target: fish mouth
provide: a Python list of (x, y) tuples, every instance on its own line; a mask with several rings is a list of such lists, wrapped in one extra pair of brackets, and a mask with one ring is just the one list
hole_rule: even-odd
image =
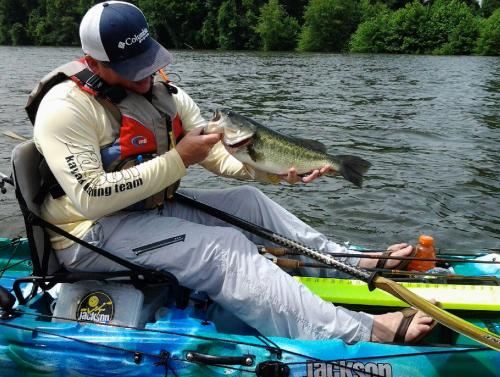
[(221, 118), (221, 112), (219, 110), (215, 110), (213, 113), (212, 119), (209, 121), (214, 122), (218, 122)]
[(248, 137), (238, 141), (231, 144), (229, 144), (225, 139), (224, 141), (224, 145), (232, 149), (237, 149), (242, 147), (252, 142), (252, 137)]

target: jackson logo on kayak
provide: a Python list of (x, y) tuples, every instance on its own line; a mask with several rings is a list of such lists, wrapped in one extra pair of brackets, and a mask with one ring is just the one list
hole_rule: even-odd
[(115, 307), (112, 298), (107, 294), (101, 291), (95, 291), (89, 293), (84, 296), (77, 307), (76, 318), (78, 321), (98, 323), (102, 323), (102, 324), (110, 322), (114, 316)]
[(393, 376), (391, 363), (375, 363), (371, 362), (365, 363), (357, 361), (339, 361), (330, 363), (324, 362), (308, 362), (306, 365), (306, 375), (303, 377), (361, 377), (370, 376), (391, 377)]

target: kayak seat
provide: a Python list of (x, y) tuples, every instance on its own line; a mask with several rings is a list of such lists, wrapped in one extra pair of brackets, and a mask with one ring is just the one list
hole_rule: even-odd
[[(148, 269), (130, 262), (75, 237), (56, 226), (47, 222), (40, 217), (41, 213), (37, 198), (42, 186), (39, 170), (39, 166), (43, 158), (37, 149), (34, 141), (30, 140), (17, 145), (13, 150), (11, 160), (15, 193), (18, 202), (24, 219), (33, 268), (33, 272), (31, 276), (20, 278), (16, 280), (13, 286), (16, 297), (22, 306), (37, 293), (38, 288), (45, 292), (59, 283), (72, 283), (84, 280), (115, 281), (131, 283), (137, 288), (144, 289), (161, 285), (168, 285), (175, 296), (177, 307), (184, 308), (188, 305), (190, 290), (179, 285), (176, 277), (165, 271), (157, 271)], [(86, 247), (123, 266), (123, 271), (107, 272), (68, 272), (58, 261), (56, 255), (51, 245), (47, 229), (48, 229), (81, 244)], [(26, 298), (20, 286), (30, 282), (34, 286)]]

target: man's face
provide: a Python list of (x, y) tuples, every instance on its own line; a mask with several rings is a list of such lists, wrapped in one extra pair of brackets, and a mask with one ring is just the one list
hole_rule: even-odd
[(98, 74), (102, 79), (112, 86), (117, 85), (129, 90), (138, 94), (143, 94), (147, 93), (150, 89), (152, 84), (152, 78), (153, 77), (149, 76), (139, 81), (132, 81), (125, 79), (119, 75), (112, 69), (106, 66), (102, 63), (94, 60), (96, 65), (91, 67), (94, 73)]

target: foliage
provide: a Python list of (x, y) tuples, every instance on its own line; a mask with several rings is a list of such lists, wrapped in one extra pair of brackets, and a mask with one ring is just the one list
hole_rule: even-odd
[(21, 23), (17, 22), (12, 27), (10, 31), (10, 40), (12, 41), (12, 45), (24, 45), (28, 43), (28, 38), (24, 27)]
[(396, 53), (457, 54), (468, 54), (472, 52), (479, 34), (479, 22), (477, 17), (473, 15), (471, 8), (466, 4), (458, 0), (436, 0), (430, 5), (424, 5), (416, 1), (392, 13), (382, 12), (375, 17), (361, 24), (350, 41), (350, 50), (354, 52), (376, 52)]
[(295, 18), (288, 16), (283, 6), (279, 4), (279, 0), (269, 0), (269, 2), (262, 7), (260, 11), (259, 21), (256, 30), (261, 39), (263, 50), (291, 50), (295, 48), (299, 30), (300, 28), (298, 22)]
[(384, 2), (369, 0), (361, 0), (360, 4), (361, 14), (361, 21), (363, 22), (372, 19), (376, 18), (379, 14), (384, 13), (388, 13), (389, 9), (388, 5), (383, 3)]
[(435, 2), (431, 9), (430, 25), (427, 29), (433, 34), (428, 37), (434, 43), (429, 46), (429, 52), (441, 54), (469, 54), (472, 52), (479, 34), (479, 20), (473, 15), (470, 7), (463, 3), (457, 0), (448, 1), (444, 0), (440, 0)]
[(218, 44), (221, 49), (231, 49), (235, 50), (242, 49), (254, 49), (258, 48), (259, 42), (259, 37), (255, 30), (255, 26), (258, 20), (258, 16), (254, 9), (259, 9), (262, 1), (256, 0), (225, 0), (220, 7), (217, 18), (218, 34)]
[(482, 22), (480, 30), (480, 34), (479, 38), (477, 42), (476, 53), (484, 55), (491, 55), (500, 56), (500, 8), (497, 8), (490, 17)]
[(387, 43), (390, 39), (390, 34), (388, 26), (391, 20), (391, 15), (388, 10), (378, 14), (374, 17), (360, 24), (357, 30), (350, 40), (350, 52), (375, 53), (383, 53), (388, 52)]
[(500, 0), (482, 0), (481, 5), (481, 15), (486, 18), (490, 17), (499, 7), (500, 9)]
[(306, 8), (304, 16), (305, 23), (300, 34), (298, 50), (303, 51), (326, 51), (337, 52), (343, 50), (351, 35), (356, 29), (361, 18), (361, 8), (358, 0), (311, 0)]
[(181, 2), (174, 0), (138, 0), (137, 4), (145, 14), (152, 33), (160, 42), (168, 48), (215, 48), (215, 39), (207, 37), (207, 29), (215, 34), (215, 17), (212, 12), (211, 19), (206, 18), (208, 14), (212, 9), (220, 7), (221, 0), (186, 0)]
[[(496, 12), (500, 6), (500, 0), (482, 0), (482, 8), (478, 8), (476, 0), (183, 0), (128, 0), (143, 9), (149, 24), (152, 35), (168, 48), (183, 48), (291, 50), (297, 47), (303, 51), (343, 51), (385, 53), (467, 54), (473, 53), (498, 55), (498, 16)], [(79, 45), (78, 27), (83, 14), (93, 5), (104, 0), (0, 0), (0, 44), (12, 45)]]

